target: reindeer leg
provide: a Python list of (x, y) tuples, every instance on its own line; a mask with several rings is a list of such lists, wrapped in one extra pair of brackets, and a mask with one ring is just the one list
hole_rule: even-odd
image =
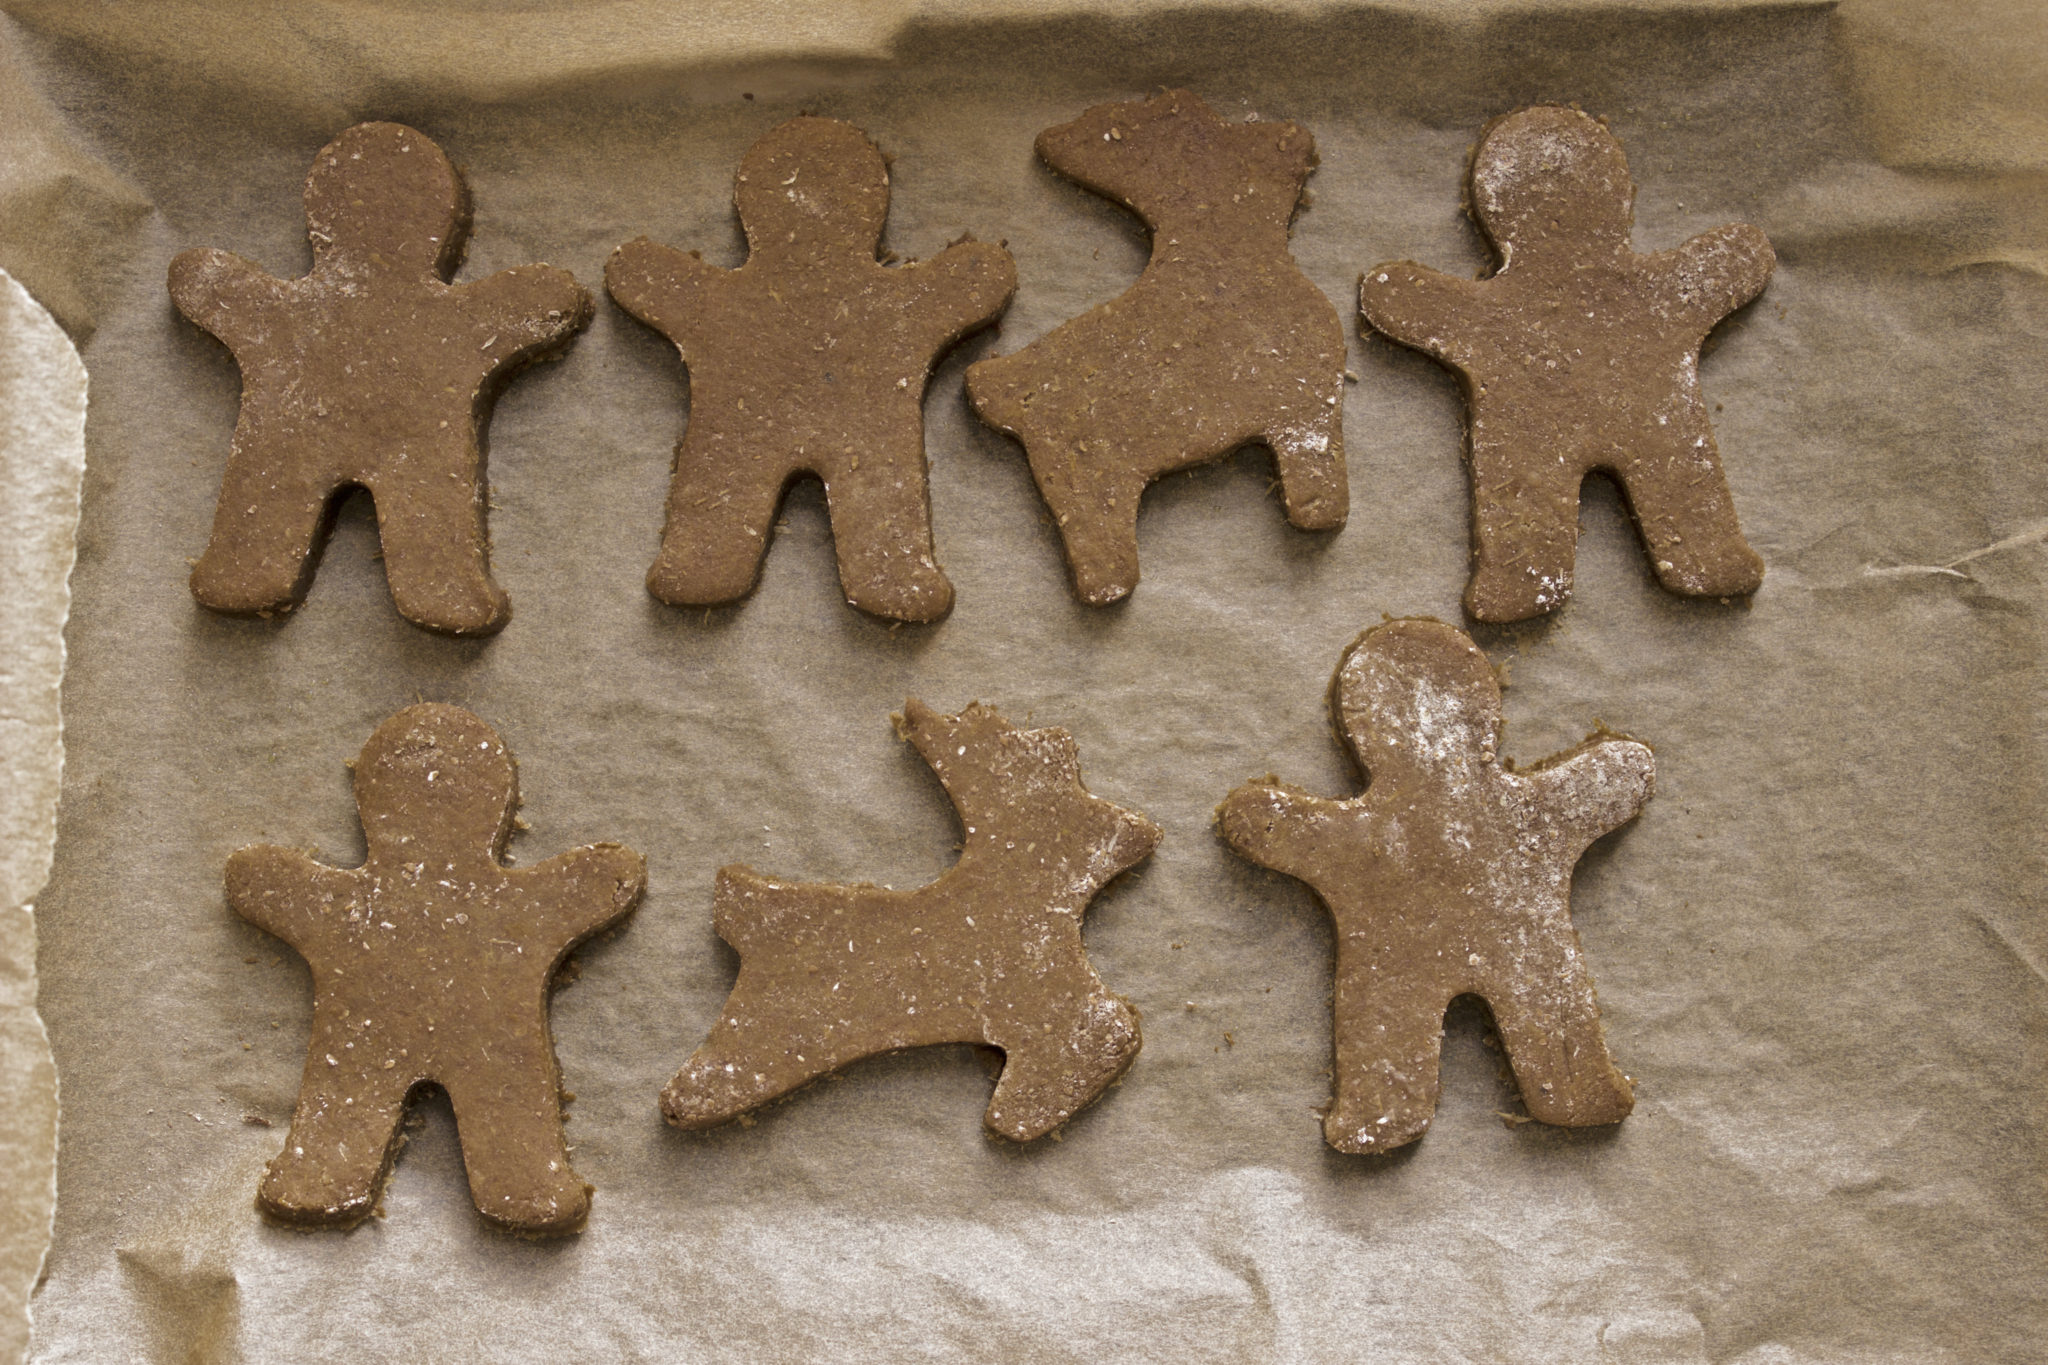
[(1261, 438), (1273, 452), (1284, 505), (1290, 523), (1303, 530), (1332, 530), (1342, 527), (1348, 515), (1348, 484), (1336, 409), (1332, 406), (1327, 417), (1310, 427), (1287, 427), (1267, 433)]
[(1032, 469), (1062, 538), (1077, 595), (1089, 605), (1108, 605), (1130, 594), (1140, 578), (1136, 520), (1146, 479), (1092, 467), (1089, 453), (1078, 451), (1064, 453), (1058, 463), (1033, 457)]
[(1093, 980), (1086, 993), (1076, 992), (1078, 1007), (1068, 1020), (1019, 1022), (1016, 1033), (992, 1040), (1005, 1051), (1005, 1064), (984, 1120), (990, 1129), (1019, 1142), (1032, 1140), (1059, 1126), (1092, 1101), (1125, 1071), (1140, 1050), (1141, 1038), (1136, 1012)]
[(865, 1053), (838, 1048), (818, 1038), (816, 1026), (801, 1006), (793, 1008), (779, 1001), (774, 987), (762, 988), (743, 963), (740, 977), (710, 1035), (661, 1092), (661, 1107), (667, 1122), (690, 1131), (718, 1126), (791, 1091)]

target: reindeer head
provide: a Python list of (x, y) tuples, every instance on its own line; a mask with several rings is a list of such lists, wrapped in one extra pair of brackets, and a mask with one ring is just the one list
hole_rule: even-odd
[(1093, 889), (1152, 853), (1162, 833), (1152, 822), (1087, 792), (1081, 781), (1077, 748), (1070, 733), (1060, 728), (1022, 729), (1010, 725), (991, 708), (975, 703), (957, 715), (943, 716), (912, 698), (899, 721), (899, 733), (915, 745), (939, 778), (959, 812), (965, 836), (963, 857), (991, 858), (1044, 870), (1060, 880)]
[(1313, 140), (1306, 130), (1290, 122), (1227, 123), (1192, 93), (1176, 89), (1147, 100), (1095, 106), (1071, 122), (1041, 132), (1036, 143), (1040, 157), (1064, 175), (1135, 210), (1157, 227), (1164, 218), (1195, 211), (1219, 215), (1240, 214), (1287, 224), (1316, 157)]

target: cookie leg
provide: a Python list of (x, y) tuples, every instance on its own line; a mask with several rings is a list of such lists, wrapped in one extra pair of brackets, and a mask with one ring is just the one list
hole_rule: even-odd
[(224, 479), (208, 545), (190, 575), (190, 591), (202, 605), (220, 612), (247, 614), (288, 611), (304, 597), (313, 555), (334, 489), (326, 484), (295, 483), (277, 472), (231, 457)]
[(1544, 1123), (1566, 1126), (1598, 1125), (1618, 1122), (1632, 1112), (1632, 1087), (1614, 1065), (1604, 1039), (1591, 981), (1582, 966), (1558, 953), (1548, 961), (1527, 968), (1526, 979), (1543, 982), (1543, 991), (1504, 989), (1490, 991), (1487, 996), (1529, 1115)]
[(715, 606), (735, 601), (751, 592), (757, 580), (788, 476), (786, 468), (723, 470), (691, 446), (686, 436), (672, 481), (660, 551), (646, 578), (649, 594), (674, 606)]
[(1142, 1046), (1137, 1016), (1130, 1006), (1096, 987), (1094, 995), (1085, 998), (1079, 1019), (1046, 1033), (1042, 1024), (1029, 1025), (1019, 1034), (995, 1040), (1005, 1053), (1005, 1064), (984, 1119), (990, 1129), (1018, 1141), (1030, 1141), (1060, 1125), (1091, 1102), (1126, 1070)]
[(1450, 1001), (1433, 992), (1426, 998), (1384, 999), (1388, 989), (1399, 990), (1399, 983), (1381, 983), (1379, 1002), (1357, 998), (1370, 990), (1364, 983), (1347, 983), (1340, 973), (1335, 998), (1336, 1039), (1335, 1096), (1324, 1125), (1328, 1145), (1342, 1151), (1369, 1154), (1390, 1151), (1421, 1137), (1431, 1122), (1438, 1099), (1443, 1014)]
[[(487, 552), (488, 540), (480, 491), (473, 480), (443, 473), (440, 478), (382, 479), (373, 490), (387, 579), (398, 612), (413, 623), (453, 635), (483, 635), (497, 632), (509, 617), (509, 599), (489, 575)], [(422, 466), (447, 466), (423, 459)]]
[(1659, 581), (1669, 592), (1693, 596), (1736, 596), (1754, 592), (1761, 584), (1765, 565), (1742, 535), (1728, 485), (1702, 411), (1690, 429), (1666, 429), (1658, 434), (1663, 449), (1630, 462), (1620, 477)]
[(872, 464), (837, 473), (828, 483), (828, 500), (841, 587), (851, 605), (878, 616), (912, 622), (931, 622), (945, 618), (953, 604), (953, 588), (935, 561), (924, 457), (921, 448), (897, 459), (876, 458)]
[(551, 1067), (530, 1062), (481, 1067), (444, 1080), (455, 1113), (473, 1200), (484, 1217), (520, 1231), (561, 1234), (581, 1228), (589, 1209), (589, 1189), (571, 1168), (563, 1129), (559, 1080)]
[[(799, 1023), (779, 1023), (737, 997), (728, 1000), (720, 1023), (662, 1091), (660, 1102), (665, 1119), (681, 1129), (692, 1130), (716, 1127), (795, 1089), (861, 1054), (846, 1057), (804, 1038)], [(737, 1030), (723, 1021), (732, 1015), (749, 1019), (749, 1032), (774, 1042), (773, 1055), (757, 1056)]]
[(1274, 454), (1285, 509), (1290, 523), (1303, 530), (1332, 530), (1342, 527), (1348, 516), (1348, 483), (1335, 409), (1328, 420), (1308, 429), (1288, 428), (1262, 437)]
[(1136, 520), (1145, 483), (1144, 479), (1094, 476), (1071, 465), (1043, 470), (1035, 459), (1033, 471), (1060, 533), (1078, 597), (1090, 605), (1108, 605), (1130, 594), (1140, 579)]
[(1585, 470), (1563, 454), (1528, 458), (1531, 452), (1489, 449), (1475, 423), (1473, 461), (1473, 515), (1474, 567), (1465, 597), (1466, 610), (1477, 620), (1500, 623), (1524, 620), (1559, 608), (1570, 596), (1578, 532), (1579, 493)]
[(326, 1059), (337, 1054), (321, 1041), (324, 1030), (318, 1027), (293, 1121), (282, 1152), (268, 1164), (258, 1195), (258, 1204), (269, 1214), (284, 1221), (310, 1225), (349, 1226), (370, 1214), (397, 1146), (398, 1130), (410, 1081), (400, 1073), (360, 1068), (352, 1062), (331, 1066)]

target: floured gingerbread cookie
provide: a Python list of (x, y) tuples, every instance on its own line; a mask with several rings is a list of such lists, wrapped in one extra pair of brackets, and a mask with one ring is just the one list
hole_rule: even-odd
[(289, 611), (303, 599), (336, 492), (346, 486), (364, 486), (374, 498), (388, 583), (399, 612), (418, 625), (463, 636), (495, 633), (508, 618), (509, 601), (489, 573), (481, 429), (498, 386), (520, 367), (562, 348), (592, 315), (589, 295), (567, 272), (544, 265), (523, 266), (462, 285), (448, 285), (470, 227), (466, 191), (454, 167), (431, 140), (400, 124), (370, 123), (348, 129), (319, 153), (306, 181), (305, 205), (315, 264), (308, 276), (284, 281), (223, 250), (182, 252), (169, 267), (169, 290), (180, 311), (231, 348), (244, 376), (242, 402), (209, 544), (190, 576), (197, 601), (222, 612), (260, 614)]
[(589, 845), (518, 871), (500, 865), (518, 799), (515, 763), (496, 733), (478, 718), (452, 705), (422, 704), (400, 711), (377, 728), (354, 765), (354, 786), (369, 857), (357, 870), (329, 867), (294, 849), (257, 845), (234, 853), (225, 872), (228, 904), (242, 917), (293, 944), (311, 967), (315, 994), (311, 1042), (290, 1134), (259, 1187), (259, 1205), (280, 1220), (313, 1225), (350, 1225), (370, 1213), (397, 1148), (399, 1125), (409, 1093), (422, 1082), (439, 1082), (452, 1102), (474, 1202), (484, 1217), (514, 1230), (545, 1234), (576, 1231), (587, 1216), (590, 1190), (570, 1167), (563, 1131), (561, 1086), (547, 1019), (552, 974), (575, 945), (630, 914), (643, 891), (641, 856), (614, 843)]
[(1099, 606), (1127, 596), (1139, 579), (1136, 525), (1141, 494), (1153, 479), (1257, 441), (1273, 450), (1288, 519), (1303, 530), (1341, 527), (1349, 510), (1340, 421), (1345, 352), (1342, 324), (1328, 299), (1302, 274), (1288, 250), (1291, 220), (1317, 156), (1309, 132), (1290, 122), (1226, 123), (1190, 92), (1170, 91), (1148, 101), (1101, 105), (1037, 138), (1038, 154), (1055, 170), (1138, 214), (1152, 228), (1151, 259), (1131, 289), (1013, 354), (979, 362), (968, 371), (968, 393), (984, 421), (1022, 440), (1037, 485), (1055, 517), (1080, 599)]
[(799, 474), (816, 474), (825, 486), (842, 588), (850, 604), (877, 615), (912, 622), (939, 621), (952, 607), (953, 589), (934, 559), (923, 432), (923, 395), (934, 362), (959, 339), (999, 317), (1015, 288), (1014, 265), (1002, 247), (963, 240), (926, 262), (885, 268), (876, 257), (890, 199), (888, 167), (860, 130), (832, 119), (802, 117), (778, 126), (749, 149), (738, 174), (734, 200), (750, 246), (747, 262), (731, 271), (643, 238), (618, 248), (606, 268), (607, 289), (621, 306), (675, 342), (690, 373), (691, 414), (676, 456), (661, 548), (647, 581), (652, 595), (675, 605), (712, 605), (740, 599), (755, 585), (785, 487)]
[(1602, 733), (1521, 773), (1499, 754), (1501, 691), (1484, 655), (1460, 631), (1436, 621), (1406, 618), (1369, 630), (1348, 650), (1331, 686), (1331, 713), (1370, 782), (1362, 797), (1328, 800), (1268, 779), (1233, 791), (1217, 812), (1222, 837), (1240, 856), (1309, 883), (1330, 910), (1338, 935), (1334, 1001), (1335, 1101), (1325, 1120), (1326, 1141), (1343, 1152), (1382, 1153), (1421, 1137), (1435, 1112), (1443, 1015), (1453, 998), (1470, 992), (1488, 1001), (1530, 1115), (1546, 1123), (1579, 1126), (1618, 1122), (1632, 1109), (1632, 1088), (1607, 1053), (1593, 986), (1568, 914), (1572, 869), (1591, 842), (1633, 818), (1652, 792), (1653, 756), (1641, 743)]
[(905, 1047), (964, 1042), (999, 1047), (1006, 1059), (984, 1122), (992, 1131), (1023, 1142), (1062, 1125), (1121, 1075), (1141, 1048), (1138, 1016), (1105, 988), (1087, 959), (1081, 936), (1081, 915), (1099, 888), (1152, 853), (1161, 833), (1148, 819), (1089, 794), (1081, 783), (1075, 741), (1063, 728), (1017, 729), (980, 704), (946, 717), (911, 699), (897, 727), (933, 768), (960, 815), (965, 835), (959, 862), (938, 880), (918, 890), (773, 881), (741, 865), (718, 873), (713, 923), (741, 957), (740, 975), (709, 1037), (664, 1090), (661, 1107), (671, 1123), (691, 1129), (715, 1126), (860, 1058)]
[(1760, 586), (1764, 566), (1741, 534), (1698, 382), (1699, 349), (1712, 326), (1761, 292), (1776, 264), (1771, 245), (1757, 228), (1739, 224), (1715, 229), (1668, 251), (1641, 256), (1631, 249), (1634, 188), (1620, 144), (1599, 122), (1577, 110), (1546, 105), (1497, 119), (1483, 134), (1471, 166), (1471, 211), (1502, 259), (1498, 272), (1483, 281), (1456, 278), (1407, 262), (1378, 265), (1361, 279), (1361, 308), (1368, 324), (1398, 342), (1425, 352), (1460, 373), (1469, 405), (1475, 563), (1465, 607), (1478, 620), (1509, 623), (1556, 609), (1570, 594), (1577, 536), (1580, 485), (1588, 471), (1606, 471), (1620, 483), (1663, 586), (1678, 594), (1712, 596), (1747, 594)]

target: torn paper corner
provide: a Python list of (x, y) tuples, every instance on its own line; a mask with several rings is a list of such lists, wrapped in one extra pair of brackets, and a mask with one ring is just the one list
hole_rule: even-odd
[(9, 665), (0, 671), (0, 1193), (0, 1363), (24, 1359), (28, 1346), (28, 1302), (49, 1244), (55, 1197), (57, 1085), (51, 1050), (36, 1007), (35, 932), (31, 903), (51, 870), (62, 755), (59, 696), (84, 461), (86, 373), (75, 349), (53, 317), (10, 276), (0, 270), (0, 655)]

